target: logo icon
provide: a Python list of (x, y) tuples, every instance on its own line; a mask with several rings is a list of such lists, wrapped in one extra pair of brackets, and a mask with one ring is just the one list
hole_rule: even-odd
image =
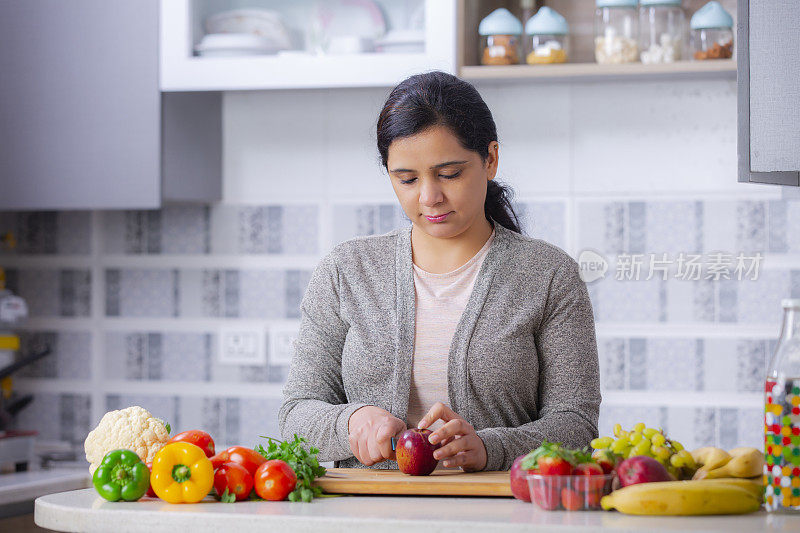
[(608, 262), (604, 256), (593, 250), (587, 249), (580, 252), (578, 259), (579, 269), (580, 267), (579, 276), (585, 283), (589, 283), (605, 277), (605, 275), (608, 270)]

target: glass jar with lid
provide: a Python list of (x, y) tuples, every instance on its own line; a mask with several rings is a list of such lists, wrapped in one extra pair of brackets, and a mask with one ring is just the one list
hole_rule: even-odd
[(698, 10), (692, 17), (690, 22), (691, 32), (691, 50), (693, 59), (698, 60), (721, 59), (730, 59), (733, 55), (733, 20), (730, 14), (716, 1), (711, 1)]
[(523, 32), (522, 24), (511, 12), (504, 8), (498, 8), (482, 20), (479, 25), (481, 65), (508, 65), (520, 63), (521, 51), (521, 36)]
[(639, 38), (640, 58), (641, 62), (646, 64), (659, 63), (670, 63), (681, 60), (686, 31), (686, 18), (680, 0), (640, 0), (639, 15)]
[(563, 63), (567, 62), (569, 54), (569, 29), (566, 19), (551, 8), (544, 6), (532, 17), (528, 21), (525, 26), (526, 42), (526, 63), (531, 64), (544, 64)]
[(606, 64), (628, 63), (639, 61), (638, 46), (638, 23), (637, 0), (596, 0), (595, 23), (595, 56), (597, 63)]

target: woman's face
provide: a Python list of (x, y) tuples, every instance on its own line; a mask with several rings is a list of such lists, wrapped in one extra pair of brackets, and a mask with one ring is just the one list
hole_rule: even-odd
[(484, 206), (486, 194), (487, 182), (495, 177), (498, 158), (498, 143), (494, 140), (489, 146), (489, 155), (484, 162), (478, 153), (464, 148), (453, 133), (445, 126), (434, 126), (413, 136), (397, 139), (389, 146), (387, 164), (392, 186), (405, 213), (412, 223), (433, 237), (442, 238), (455, 237), (485, 219)]

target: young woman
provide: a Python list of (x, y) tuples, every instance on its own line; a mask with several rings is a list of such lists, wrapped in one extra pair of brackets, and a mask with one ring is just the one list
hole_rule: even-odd
[(444, 444), (436, 453), (444, 467), (460, 467), (468, 471), (509, 469), (514, 459), (546, 440), (580, 448), (596, 436), (600, 400), (597, 352), (592, 307), (576, 262), (557, 246), (521, 235), (506, 189), (494, 181), (499, 159), (496, 127), (488, 107), (472, 85), (442, 71), (412, 76), (394, 88), (381, 111), (377, 125), (378, 150), (400, 204), (412, 225), (383, 235), (356, 238), (337, 245), (315, 269), (301, 304), (301, 326), (279, 416), (280, 431), (287, 439), (297, 432), (320, 450), (320, 460), (336, 461), (338, 467), (397, 468), (389, 439), (408, 427), (426, 427), (438, 422), (429, 440)]

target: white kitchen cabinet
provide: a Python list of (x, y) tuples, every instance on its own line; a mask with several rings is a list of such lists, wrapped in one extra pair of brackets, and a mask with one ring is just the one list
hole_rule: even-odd
[[(203, 27), (206, 16), (228, 9), (257, 6), (278, 10), (310, 8), (314, 3), (302, 0), (282, 1), (240, 2), (236, 0), (161, 0), (161, 63), (160, 82), (162, 91), (204, 91), (393, 86), (407, 76), (427, 70), (436, 69), (456, 73), (458, 0), (441, 0), (393, 1), (390, 7), (396, 10), (402, 3), (419, 4), (424, 10), (424, 53), (383, 53), (329, 54), (298, 53), (224, 57), (207, 57), (195, 55), (195, 48), (205, 33)], [(337, 2), (330, 2), (330, 9), (336, 9)]]
[(738, 147), (739, 181), (745, 182), (800, 186), (800, 33), (800, 3), (793, 0), (738, 0), (738, 121)]
[(159, 0), (3, 0), (0, 4), (0, 172), (0, 210), (115, 209), (158, 209), (165, 201), (207, 201), (221, 198), (221, 95), (217, 93), (162, 94), (159, 89)]

